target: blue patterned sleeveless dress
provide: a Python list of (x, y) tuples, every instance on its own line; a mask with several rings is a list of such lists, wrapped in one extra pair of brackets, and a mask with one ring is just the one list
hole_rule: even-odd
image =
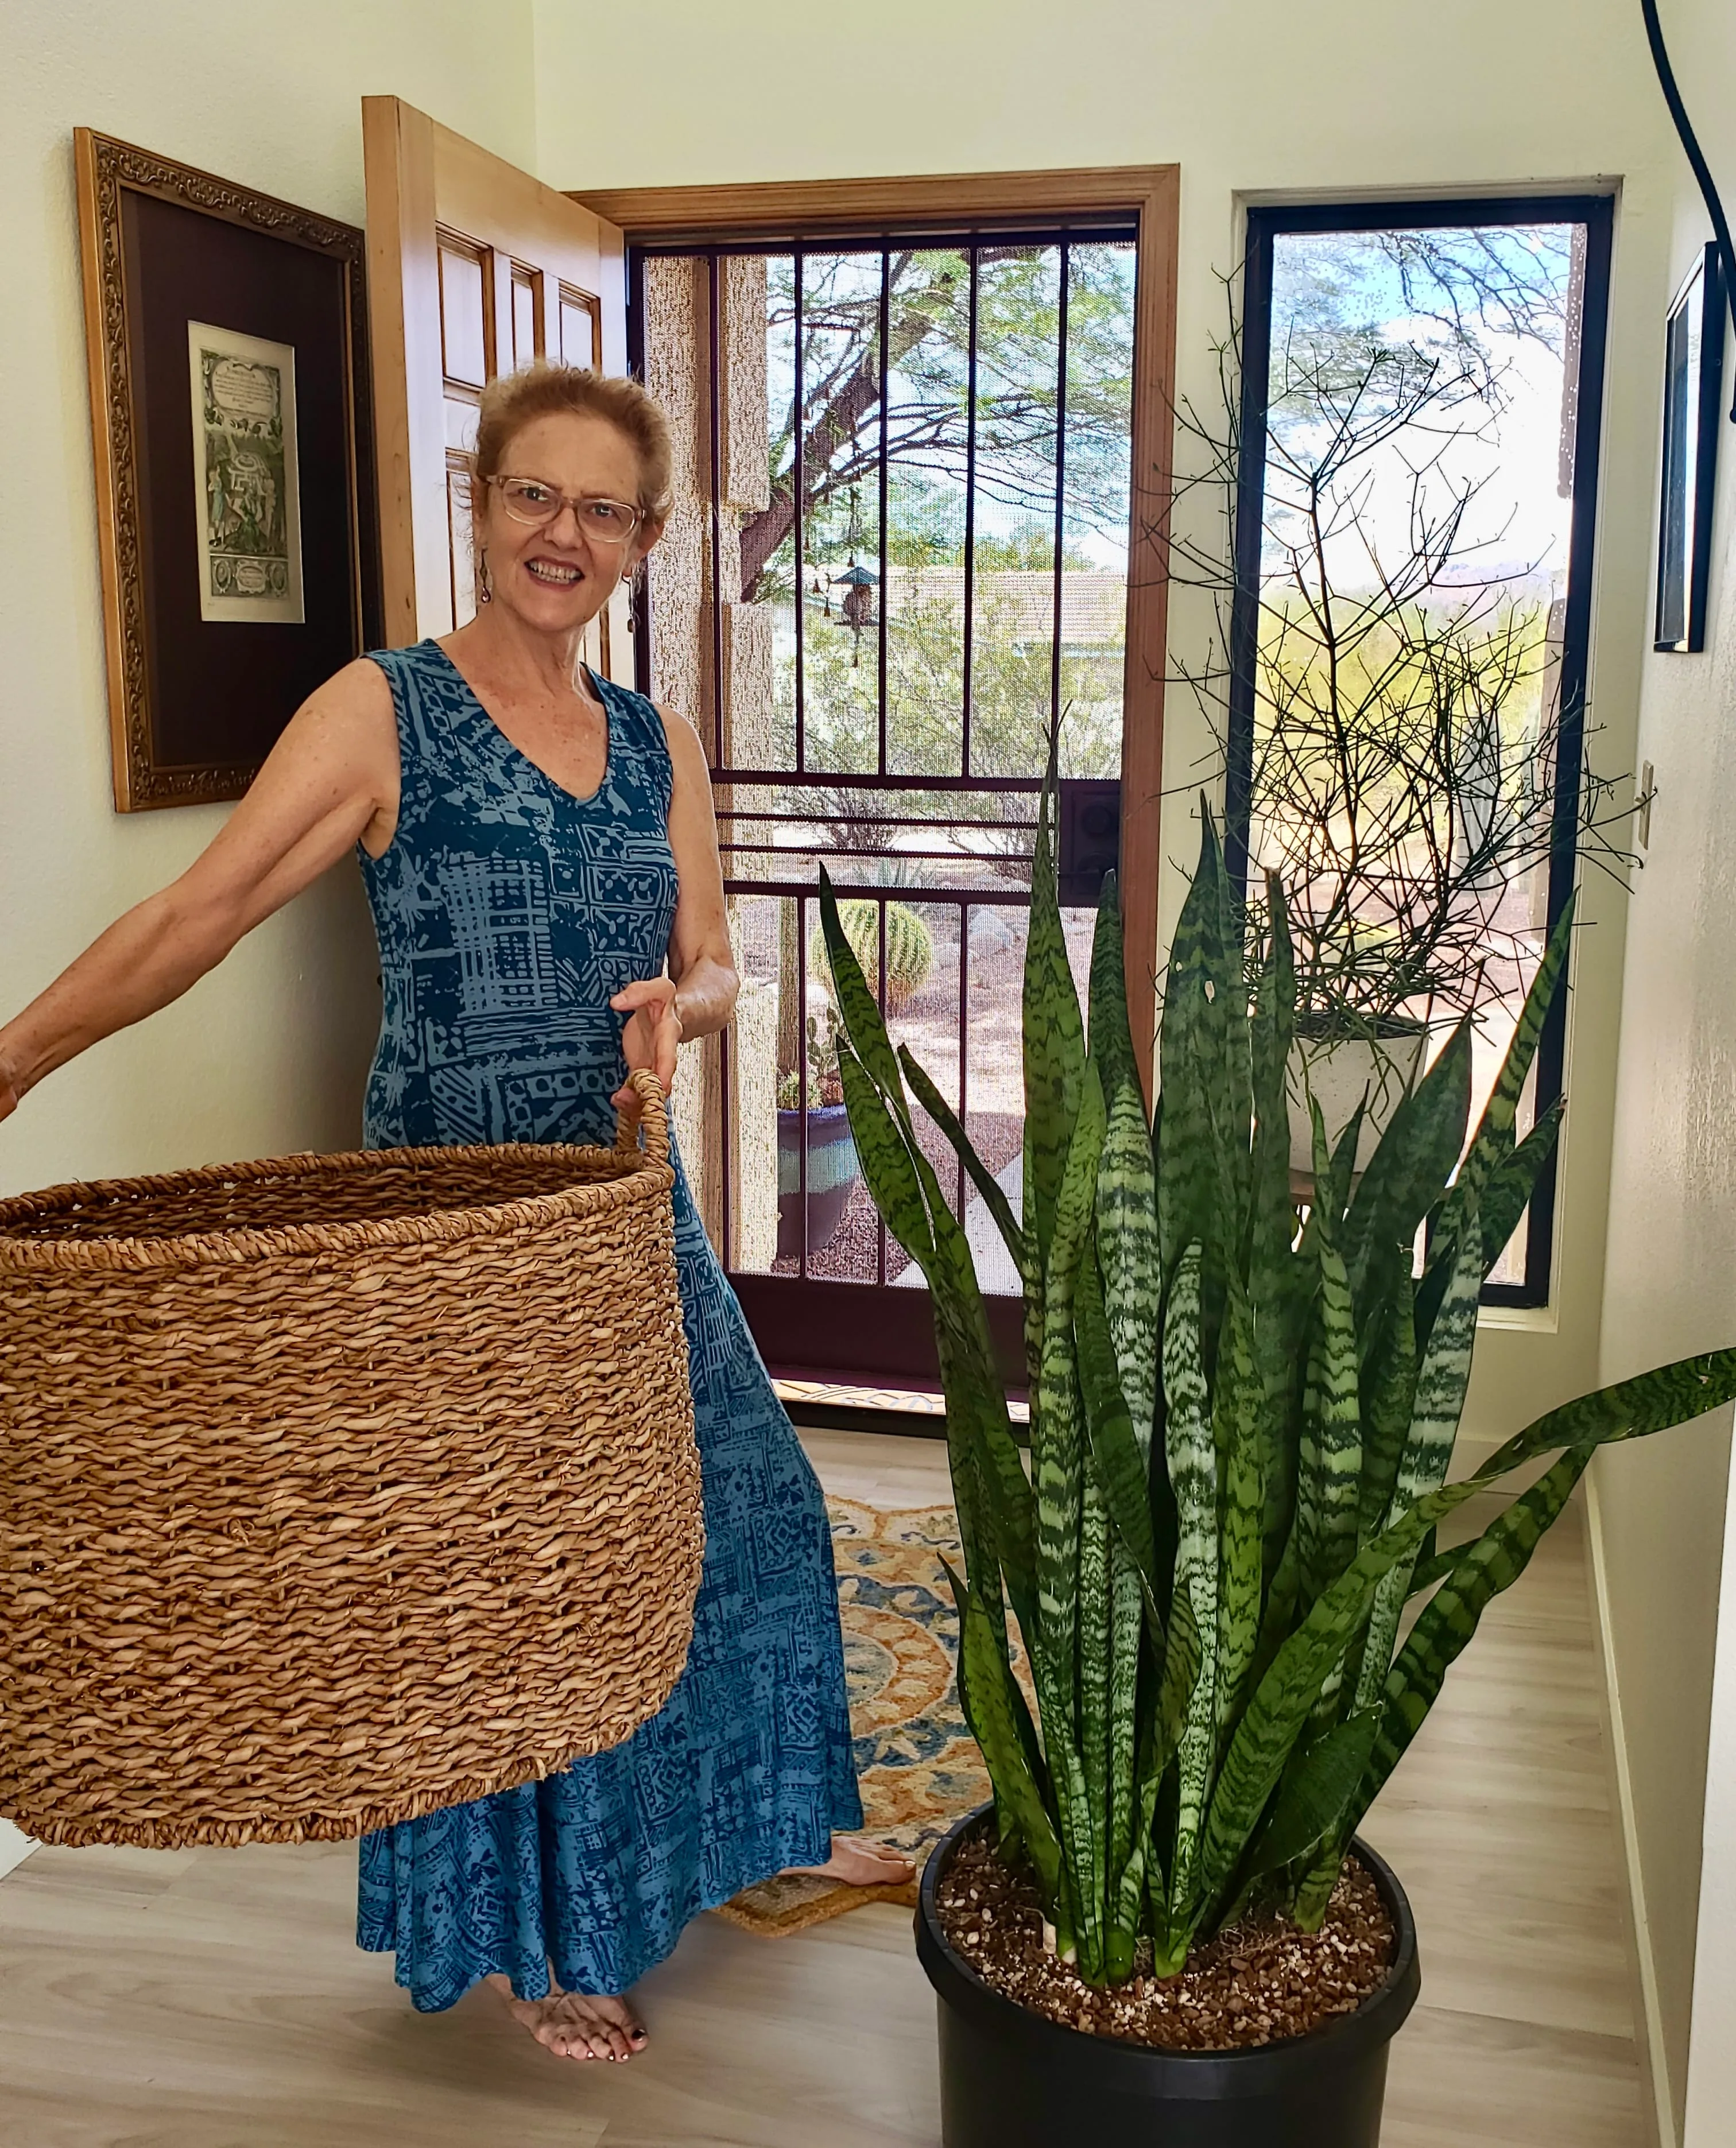
[[(484, 1975), (504, 1971), (521, 1999), (547, 1995), (549, 1961), (563, 1988), (619, 1995), (670, 1952), (690, 1918), (783, 1868), (824, 1861), (832, 1831), (860, 1826), (829, 1530), (821, 1493), (703, 1231), (677, 1157), (674, 1229), (703, 1475), (707, 1543), (690, 1658), (665, 1708), (626, 1742), (551, 1778), (369, 1835), (361, 1844), (358, 1940), (364, 1949), (396, 1953), (396, 1978), (424, 2011), (449, 2007)], [(362, 859), (381, 953), (384, 1017), (365, 1102), (369, 1147), (504, 1142), (610, 1142), (624, 1065), (612, 993), (663, 968), (678, 889), (665, 828), (674, 776), (661, 718), (644, 697), (598, 680), (608, 717), (608, 766), (597, 793), (580, 800), (513, 747), (436, 642), (375, 655), (391, 685), (401, 746), (402, 796), (394, 841), (380, 860)]]

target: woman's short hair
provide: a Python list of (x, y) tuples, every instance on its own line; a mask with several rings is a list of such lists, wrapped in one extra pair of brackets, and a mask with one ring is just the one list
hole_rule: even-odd
[(510, 442), (525, 426), (545, 416), (562, 414), (598, 417), (613, 425), (634, 446), (640, 464), (640, 480), (636, 504), (650, 523), (661, 525), (671, 505), (673, 450), (668, 421), (659, 403), (631, 379), (604, 376), (591, 370), (540, 360), (522, 371), (497, 376), (482, 392), (473, 456), (474, 477), (478, 484), (499, 474)]

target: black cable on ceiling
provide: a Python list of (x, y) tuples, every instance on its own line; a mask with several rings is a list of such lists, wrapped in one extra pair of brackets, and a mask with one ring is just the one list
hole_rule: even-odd
[[(1708, 164), (1689, 121), (1667, 52), (1655, 0), (1641, 0), (1641, 8), (1653, 60), (1668, 108), (1708, 208), (1715, 233), (1722, 267), (1723, 288), (1733, 321), (1736, 323), (1736, 245)], [(1733, 397), (1730, 420), (1736, 424), (1736, 397)]]

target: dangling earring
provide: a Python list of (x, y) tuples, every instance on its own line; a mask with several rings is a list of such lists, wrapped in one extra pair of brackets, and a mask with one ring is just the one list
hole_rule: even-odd
[(492, 581), (485, 550), (479, 554), (479, 570), (477, 598), (479, 605), (487, 605), (492, 601)]

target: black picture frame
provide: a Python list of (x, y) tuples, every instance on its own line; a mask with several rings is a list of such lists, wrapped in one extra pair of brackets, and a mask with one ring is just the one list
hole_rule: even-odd
[(1720, 255), (1716, 242), (1708, 242), (1676, 294), (1667, 315), (1659, 532), (1653, 647), (1658, 653), (1699, 653), (1704, 649), (1718, 436), (1721, 429), (1723, 364), (1726, 309)]
[[(379, 640), (380, 617), (365, 304), (365, 238), (360, 230), (82, 128), (75, 138), (116, 810), (125, 812), (239, 798), (297, 706), (318, 685)], [(205, 605), (188, 345), (196, 325), (292, 351), (297, 617), (211, 617)]]

